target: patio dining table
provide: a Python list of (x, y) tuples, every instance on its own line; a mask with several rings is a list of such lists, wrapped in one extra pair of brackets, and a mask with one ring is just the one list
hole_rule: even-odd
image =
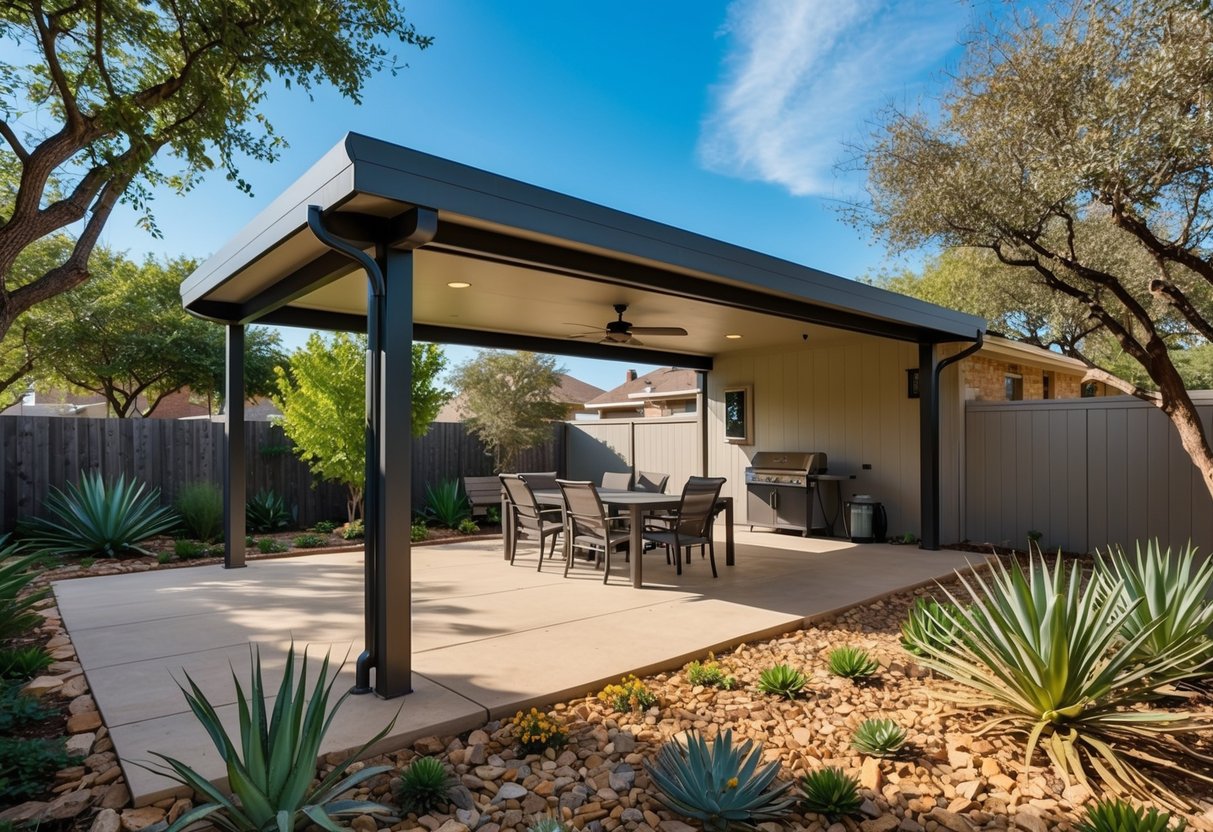
[[(636, 588), (642, 587), (642, 535), (644, 514), (678, 508), (682, 495), (629, 490), (597, 488), (602, 504), (627, 511), (630, 524), (629, 552), (636, 554), (630, 558), (632, 586)], [(731, 497), (723, 496), (718, 499), (718, 507), (722, 508), (725, 516), (726, 552), (726, 566), (734, 566), (733, 501)], [(536, 501), (542, 505), (563, 505), (563, 498), (560, 490), (550, 489), (534, 490)], [(505, 528), (506, 559), (508, 559), (513, 530)]]

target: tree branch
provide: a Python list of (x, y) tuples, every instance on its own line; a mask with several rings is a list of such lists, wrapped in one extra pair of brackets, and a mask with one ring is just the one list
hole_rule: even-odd
[(1158, 393), (1146, 390), (1093, 365), (1089, 365), (1088, 369), (1082, 379), (1082, 383), (1093, 381), (1101, 382), (1122, 392), (1150, 403), (1161, 408), (1161, 398)]
[(12, 150), (15, 156), (23, 163), (28, 162), (29, 158), (29, 153), (22, 143), (9, 123), (4, 120), (0, 120), (0, 137), (4, 138)]

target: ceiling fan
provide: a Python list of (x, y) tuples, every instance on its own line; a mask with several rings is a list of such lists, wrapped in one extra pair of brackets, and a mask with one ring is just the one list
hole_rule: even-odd
[(583, 324), (570, 324), (576, 326), (586, 326), (590, 328), (591, 332), (568, 336), (575, 339), (597, 337), (600, 343), (610, 343), (636, 345), (643, 345), (642, 341), (636, 340), (635, 335), (669, 336), (687, 336), (687, 331), (680, 327), (654, 327), (636, 326), (622, 318), (628, 308), (627, 304), (614, 304), (613, 307), (619, 319), (607, 323), (604, 327), (593, 327)]

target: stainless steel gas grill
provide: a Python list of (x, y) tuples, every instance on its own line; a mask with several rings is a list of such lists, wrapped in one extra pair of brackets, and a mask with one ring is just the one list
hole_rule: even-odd
[[(797, 530), (804, 536), (814, 533), (826, 533), (832, 536), (841, 505), (841, 481), (849, 477), (828, 474), (827, 454), (823, 452), (757, 452), (745, 472), (747, 491), (747, 520), (751, 528), (755, 526)], [(828, 508), (822, 489), (831, 485), (831, 498)]]

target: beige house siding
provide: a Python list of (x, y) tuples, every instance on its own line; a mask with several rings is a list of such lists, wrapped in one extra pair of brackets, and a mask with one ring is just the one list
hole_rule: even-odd
[[(753, 351), (718, 356), (709, 377), (708, 436), (709, 472), (727, 477), (726, 492), (736, 500), (738, 523), (746, 523), (744, 472), (754, 452), (762, 450), (826, 451), (831, 473), (856, 474), (856, 480), (843, 482), (844, 499), (855, 493), (870, 493), (884, 502), (889, 515), (889, 533), (919, 532), (919, 401), (907, 397), (906, 370), (918, 366), (917, 345), (839, 332), (835, 338), (783, 351)], [(753, 385), (754, 445), (725, 444), (723, 424), (723, 389), (737, 385)]]
[(701, 474), (702, 468), (702, 451), (698, 418), (677, 417), (664, 419), (645, 419), (571, 422), (567, 424), (568, 450), (568, 473), (571, 478), (599, 481), (603, 471), (644, 471), (668, 474), (667, 493), (680, 493), (689, 476)]

